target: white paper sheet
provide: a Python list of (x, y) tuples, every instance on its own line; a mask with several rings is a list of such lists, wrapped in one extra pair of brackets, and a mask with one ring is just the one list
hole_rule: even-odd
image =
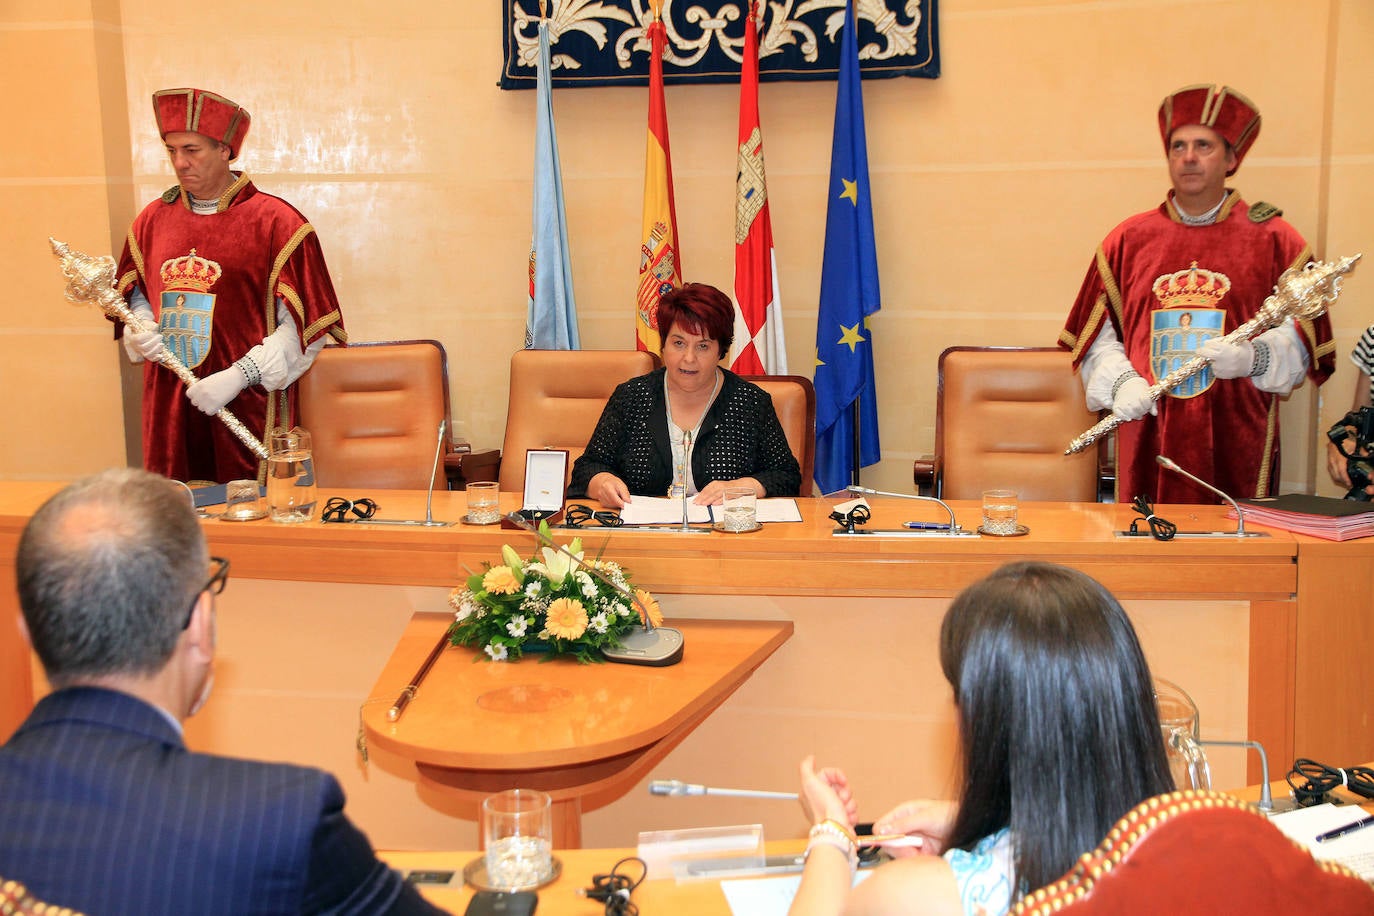
[[(721, 888), (734, 915), (738, 916), (786, 916), (800, 885), (801, 875), (793, 875), (784, 877), (739, 879), (721, 881)], [(855, 875), (854, 884), (859, 884), (872, 873), (868, 870), (861, 870)]]
[(1344, 826), (1364, 818), (1369, 813), (1358, 806), (1324, 804), (1282, 813), (1270, 818), (1271, 822), (1290, 838), (1308, 848), (1317, 860), (1336, 861), (1349, 867), (1367, 881), (1374, 881), (1374, 825), (1325, 842), (1316, 842), (1315, 836)]

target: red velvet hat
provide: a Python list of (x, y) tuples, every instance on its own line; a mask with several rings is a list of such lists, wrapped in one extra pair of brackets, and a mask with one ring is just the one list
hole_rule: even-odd
[(1245, 97), (1230, 87), (1205, 84), (1183, 87), (1164, 99), (1159, 110), (1159, 127), (1167, 154), (1173, 131), (1179, 127), (1192, 124), (1201, 124), (1214, 130), (1230, 144), (1235, 154), (1236, 164), (1227, 174), (1234, 174), (1259, 133), (1261, 118), (1256, 106)]
[(164, 139), (169, 132), (188, 131), (199, 133), (230, 146), (230, 160), (237, 157), (240, 146), (248, 131), (251, 120), (249, 113), (233, 101), (208, 91), (190, 88), (159, 90), (153, 94), (153, 103), (160, 134)]

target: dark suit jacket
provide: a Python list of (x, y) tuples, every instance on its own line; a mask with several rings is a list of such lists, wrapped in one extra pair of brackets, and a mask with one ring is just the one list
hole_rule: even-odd
[(343, 815), (343, 791), (331, 775), (309, 768), (213, 756), (188, 751), (171, 722), (159, 710), (131, 696), (115, 691), (84, 687), (60, 690), (44, 698), (0, 752), (0, 877), (22, 881), (40, 899), (93, 914), (252, 914), (437, 912), (376, 857), (366, 837)]
[[(704, 415), (691, 455), (693, 481), (699, 490), (712, 481), (753, 477), (764, 487), (766, 497), (798, 495), (802, 474), (766, 391), (724, 369), (721, 390)], [(664, 367), (619, 385), (609, 399), (583, 455), (573, 465), (567, 497), (586, 498), (588, 483), (598, 473), (608, 471), (623, 479), (632, 495), (666, 496), (674, 477), (664, 386)]]

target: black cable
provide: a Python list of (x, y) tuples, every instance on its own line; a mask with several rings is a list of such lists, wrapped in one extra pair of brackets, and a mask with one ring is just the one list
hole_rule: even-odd
[(1132, 508), (1144, 518), (1142, 519), (1133, 519), (1130, 528), (1131, 534), (1139, 534), (1138, 526), (1141, 521), (1147, 522), (1150, 535), (1155, 539), (1161, 541), (1170, 541), (1178, 531), (1176, 525), (1154, 514), (1153, 506), (1147, 497), (1143, 495), (1137, 495), (1132, 502)]
[[(639, 857), (627, 857), (616, 862), (609, 874), (597, 874), (592, 876), (592, 887), (578, 889), (578, 895), (604, 902), (606, 916), (637, 916), (639, 907), (631, 901), (631, 894), (644, 879), (647, 873), (647, 864)], [(621, 866), (631, 862), (639, 864), (640, 870), (639, 876), (633, 879), (620, 871)]]
[(1363, 766), (1341, 768), (1328, 766), (1306, 758), (1298, 758), (1286, 778), (1298, 803), (1304, 806), (1319, 804), (1325, 802), (1328, 793), (1343, 786), (1361, 798), (1374, 799), (1374, 768)]

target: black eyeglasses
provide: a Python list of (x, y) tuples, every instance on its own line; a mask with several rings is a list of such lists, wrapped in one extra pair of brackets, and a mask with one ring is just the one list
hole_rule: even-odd
[[(376, 502), (369, 498), (351, 500), (336, 496), (328, 499), (322, 513), (322, 521), (328, 523), (339, 523), (370, 519), (377, 511), (379, 507)], [(348, 517), (350, 513), (356, 518)]]
[(573, 504), (567, 508), (564, 520), (565, 526), (573, 528), (581, 528), (593, 522), (604, 527), (619, 527), (625, 524), (617, 512), (605, 510), (594, 510), (584, 504)]
[(227, 558), (211, 557), (210, 562), (214, 568), (205, 586), (198, 591), (189, 608), (181, 629), (184, 630), (188, 628), (196, 605), (201, 594), (208, 591), (213, 595), (218, 595), (223, 592), (226, 586), (230, 566), (230, 562)]

